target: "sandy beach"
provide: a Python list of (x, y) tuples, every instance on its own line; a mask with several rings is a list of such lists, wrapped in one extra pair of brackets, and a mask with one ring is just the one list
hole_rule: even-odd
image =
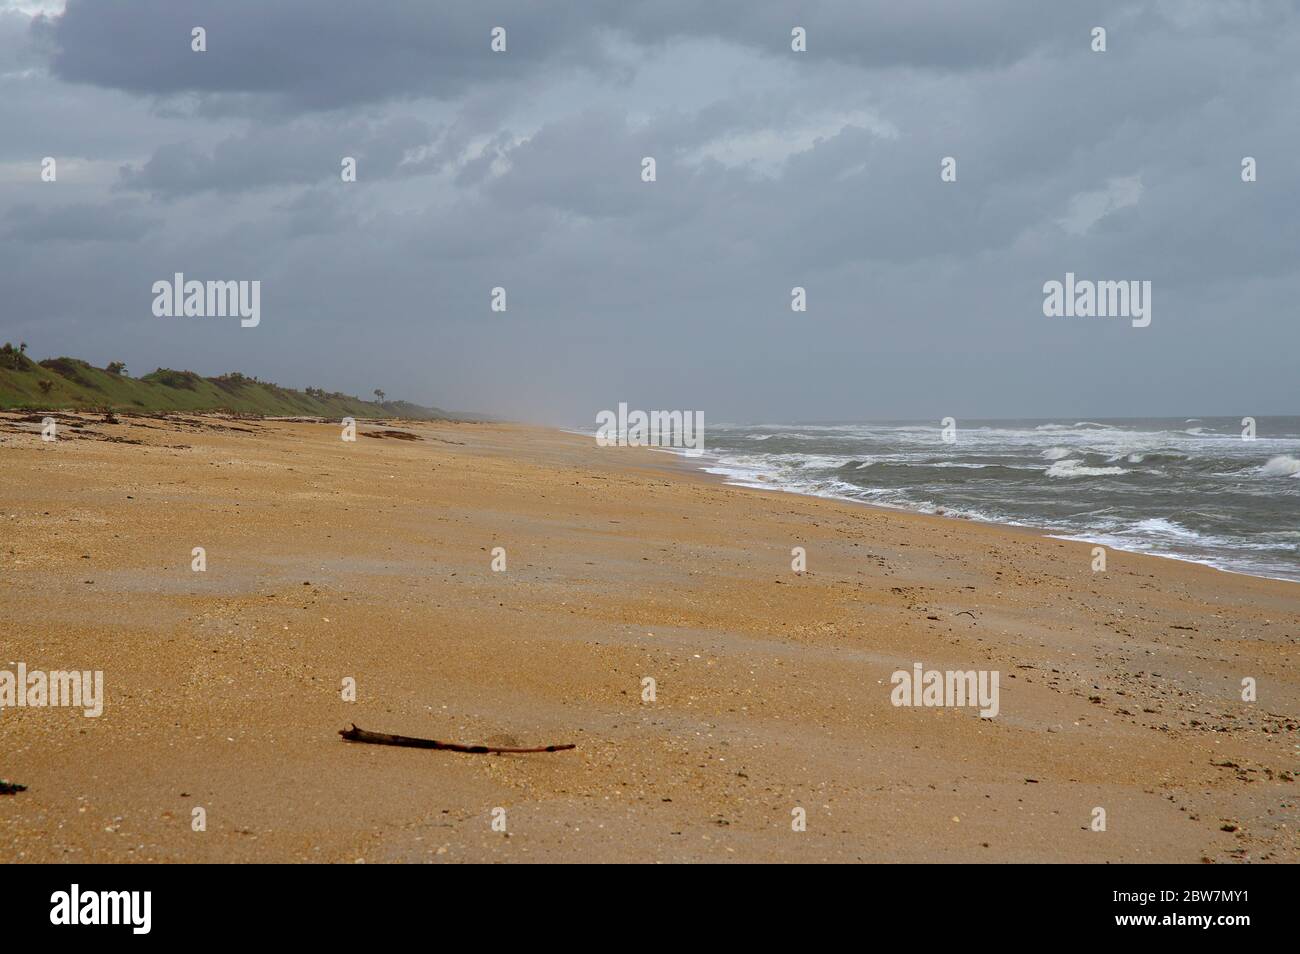
[[(356, 442), (342, 442), (338, 423), (60, 415), (59, 441), (41, 441), (39, 415), (0, 414), (0, 669), (104, 671), (103, 715), (66, 708), (7, 708), (0, 713), (0, 777), (28, 788), (0, 798), (0, 858), (30, 862), (692, 862), (1295, 862), (1300, 859), (1297, 722), (1300, 717), (1300, 586), (1114, 550), (1094, 573), (1092, 547), (1021, 530), (725, 485), (664, 454), (516, 424), (361, 424)], [(891, 674), (919, 663), (930, 669), (998, 671), (1000, 711), (891, 705)], [(526, 755), (475, 755), (345, 743), (337, 733), (353, 723), (375, 731), (508, 747), (576, 743), (574, 751)], [(1242, 702), (1242, 679), (1257, 680), (1258, 701)], [(807, 572), (792, 571), (792, 547), (806, 549)], [(194, 547), (205, 549), (206, 571), (192, 570)], [(655, 701), (643, 701), (644, 678), (654, 679)]]

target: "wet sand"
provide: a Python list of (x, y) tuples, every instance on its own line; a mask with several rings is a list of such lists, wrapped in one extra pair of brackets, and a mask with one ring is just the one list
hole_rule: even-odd
[[(42, 443), (39, 420), (0, 414), (0, 668), (104, 670), (106, 704), (99, 719), (62, 707), (0, 711), (0, 776), (29, 788), (0, 798), (0, 858), (9, 861), (870, 861), (1293, 862), (1300, 860), (1297, 721), (1300, 705), (1300, 586), (1110, 550), (1106, 572), (1092, 572), (1092, 546), (1018, 530), (727, 486), (648, 449), (599, 448), (581, 437), (516, 425), (362, 423), (356, 442), (341, 442), (338, 424), (235, 420), (198, 416), (156, 419), (61, 415), (61, 440)], [(928, 669), (999, 671), (1001, 711), (892, 706), (890, 675), (918, 661)], [(574, 751), (497, 757), (344, 743), (337, 732), (353, 723), (370, 730), (488, 745), (577, 744)], [(1241, 701), (1242, 678), (1257, 679), (1258, 701)], [(807, 549), (807, 573), (791, 571), (794, 546)], [(206, 549), (207, 571), (191, 570), (193, 547)], [(506, 571), (492, 571), (493, 548), (505, 548)], [(643, 677), (655, 679), (655, 702), (643, 702)], [(356, 679), (356, 702), (340, 698), (346, 678)], [(1096, 807), (1106, 809), (1106, 831), (1091, 830)], [(806, 831), (792, 831), (793, 809), (806, 811)], [(193, 831), (194, 809), (206, 812), (206, 831)]]

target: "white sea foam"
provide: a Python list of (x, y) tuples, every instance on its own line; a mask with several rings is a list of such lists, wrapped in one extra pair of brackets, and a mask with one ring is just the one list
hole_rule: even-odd
[(1200, 540), (1201, 535), (1168, 519), (1159, 517), (1145, 519), (1133, 524), (1133, 531), (1145, 535), (1174, 538), (1187, 541)]
[[(1068, 539), (1088, 539), (1117, 549), (1171, 556), (1283, 579), (1300, 580), (1300, 531), (1278, 531), (1283, 506), (1300, 490), (1300, 426), (1288, 421), (1271, 421), (1275, 433), (1244, 443), (1234, 420), (1178, 419), (1117, 426), (1088, 421), (971, 423), (959, 429), (956, 444), (942, 444), (938, 427), (921, 422), (775, 426), (717, 425), (707, 469), (731, 483), (931, 512), (986, 521), (1043, 527)], [(771, 437), (779, 437), (780, 453), (768, 453)]]
[(1268, 476), (1283, 476), (1300, 477), (1300, 459), (1287, 455), (1280, 455), (1270, 459), (1259, 469), (1259, 473)]
[(1083, 466), (1083, 462), (1076, 459), (1058, 460), (1047, 469), (1046, 474), (1050, 477), (1072, 477), (1120, 475), (1130, 473), (1126, 469), (1119, 467), (1091, 467)]

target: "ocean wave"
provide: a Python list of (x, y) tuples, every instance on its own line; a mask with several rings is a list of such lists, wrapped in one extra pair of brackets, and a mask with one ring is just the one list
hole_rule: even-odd
[(1111, 424), (1099, 424), (1095, 421), (1075, 421), (1074, 424), (1041, 424), (1034, 429), (1037, 430), (1086, 430), (1090, 428), (1098, 430), (1115, 430), (1115, 425)]
[(1163, 451), (1156, 452), (1152, 451), (1137, 451), (1127, 452), (1122, 449), (1106, 457), (1108, 462), (1124, 462), (1134, 464), (1146, 462), (1151, 463), (1162, 462), (1183, 461), (1187, 460), (1186, 456), (1181, 454)]
[(715, 425), (710, 434), (707, 469), (731, 483), (1000, 523), (1027, 525), (1121, 549), (1177, 557), (1229, 569), (1300, 581), (1300, 530), (1284, 530), (1292, 497), (1300, 501), (1300, 418), (1271, 421), (1272, 435), (1242, 442), (1235, 419), (1134, 419), (1131, 423), (1008, 421), (971, 422), (958, 430), (956, 443), (944, 443), (935, 424), (914, 422), (813, 425)]
[(1018, 466), (999, 463), (967, 462), (943, 460), (944, 461), (918, 461), (910, 462), (907, 466), (942, 469), (950, 469), (948, 468), (979, 470), (990, 469), (1013, 470), (1037, 470), (1037, 467), (1027, 466)]
[(1048, 424), (1038, 425), (1034, 430), (1043, 431), (1062, 431), (1091, 429), (1102, 430), (1115, 430), (1117, 426), (1087, 421), (1080, 421), (1072, 425), (1056, 424)]
[(1076, 459), (1058, 460), (1047, 469), (1046, 475), (1050, 477), (1073, 477), (1122, 475), (1130, 472), (1126, 469), (1114, 466), (1110, 467), (1092, 467), (1084, 466), (1084, 462)]
[(1133, 525), (1133, 530), (1139, 534), (1178, 539), (1184, 541), (1200, 541), (1205, 539), (1202, 535), (1167, 518), (1157, 517), (1141, 520)]
[(1281, 476), (1300, 477), (1300, 459), (1287, 455), (1280, 455), (1272, 458), (1259, 468), (1258, 472), (1266, 476)]

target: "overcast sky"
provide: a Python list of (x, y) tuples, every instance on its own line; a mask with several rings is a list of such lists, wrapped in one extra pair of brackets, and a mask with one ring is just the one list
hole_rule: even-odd
[[(591, 421), (602, 408), (694, 409), (714, 421), (1300, 413), (1300, 14), (1295, 3), (1234, 0), (1069, 3), (1040, 0), (643, 0), (442, 3), (429, 0), (0, 1), (0, 338), (27, 341), (34, 355), (125, 361), (135, 375), (163, 365), (211, 374), (238, 370), (293, 387), (314, 386), (560, 423)], [(261, 280), (261, 321), (155, 318), (151, 285), (179, 271), (199, 280)], [(1078, 278), (1152, 281), (1152, 323), (1043, 316), (1044, 281)], [(357, 157), (358, 182), (341, 182), (342, 157)], [(808, 312), (790, 311), (794, 285), (807, 288)], [(506, 288), (508, 312), (489, 310), (492, 287)], [(940, 181), (942, 157), (956, 157), (957, 182)], [(793, 27), (807, 28), (807, 53), (790, 50)], [(1256, 157), (1258, 182), (1242, 182), (1242, 157)], [(57, 158), (57, 182), (40, 180), (44, 156)], [(206, 28), (208, 52), (191, 51), (193, 27)], [(1106, 27), (1106, 53), (1092, 51), (1092, 27)], [(494, 26), (506, 28), (506, 53), (490, 50)], [(644, 156), (656, 158), (657, 182), (641, 181)]]

